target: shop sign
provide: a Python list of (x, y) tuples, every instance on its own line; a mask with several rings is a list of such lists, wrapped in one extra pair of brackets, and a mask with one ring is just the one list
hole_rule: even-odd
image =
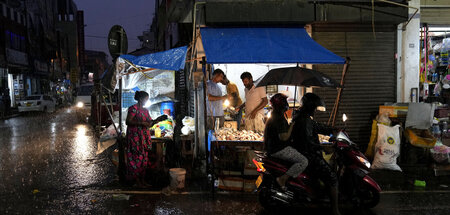
[(116, 25), (115, 25), (110, 29), (108, 37), (108, 48), (111, 55), (114, 58), (127, 53), (128, 45), (127, 35), (124, 30), (122, 26)]
[(8, 62), (10, 63), (24, 65), (28, 65), (28, 61), (27, 54), (23, 52), (17, 51), (12, 49), (6, 48), (6, 57)]
[(41, 62), (43, 61), (35, 60), (34, 61), (34, 66), (36, 70), (37, 71), (41, 73), (47, 73), (48, 71), (48, 67), (47, 63)]

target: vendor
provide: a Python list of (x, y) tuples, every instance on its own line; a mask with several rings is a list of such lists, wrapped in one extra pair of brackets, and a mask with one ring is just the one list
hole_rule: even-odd
[(213, 130), (215, 126), (215, 119), (219, 117), (220, 123), (219, 127), (223, 127), (224, 120), (223, 101), (227, 99), (228, 95), (222, 95), (222, 91), (218, 84), (222, 81), (225, 75), (223, 71), (219, 69), (215, 69), (212, 75), (212, 79), (207, 82), (207, 104), (206, 110), (207, 108), (207, 130)]
[(240, 77), (245, 87), (245, 94), (246, 102), (241, 105), (237, 110), (238, 111), (245, 107), (245, 129), (254, 131), (259, 132), (263, 132), (265, 127), (264, 120), (264, 111), (263, 109), (268, 103), (265, 87), (256, 87), (253, 82), (253, 76), (248, 72), (243, 72)]
[[(226, 86), (227, 95), (229, 96), (230, 100), (230, 107), (233, 107), (235, 110), (239, 108), (242, 104), (243, 103), (239, 95), (239, 91), (236, 84), (228, 80), (226, 76), (225, 76), (222, 81), (221, 83)], [(240, 126), (242, 115), (242, 109), (240, 109), (237, 113), (233, 115), (233, 121), (234, 119), (237, 123), (237, 128), (241, 127)]]

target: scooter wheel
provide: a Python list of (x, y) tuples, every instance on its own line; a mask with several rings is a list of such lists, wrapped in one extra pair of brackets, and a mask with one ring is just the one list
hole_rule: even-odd
[(270, 212), (275, 212), (280, 208), (280, 204), (276, 200), (271, 197), (271, 192), (269, 188), (265, 187), (264, 187), (259, 191), (258, 198), (259, 202), (264, 209)]
[(376, 206), (379, 203), (380, 199), (380, 194), (378, 190), (373, 187), (366, 184), (363, 184), (358, 192), (358, 197), (360, 201), (360, 206), (366, 208), (372, 208)]

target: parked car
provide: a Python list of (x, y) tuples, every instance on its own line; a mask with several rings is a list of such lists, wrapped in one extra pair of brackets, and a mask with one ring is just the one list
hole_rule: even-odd
[(49, 96), (45, 95), (33, 95), (31, 96), (27, 96), (25, 99), (18, 102), (18, 111), (21, 112), (35, 111), (50, 112), (54, 112), (55, 110), (55, 100)]

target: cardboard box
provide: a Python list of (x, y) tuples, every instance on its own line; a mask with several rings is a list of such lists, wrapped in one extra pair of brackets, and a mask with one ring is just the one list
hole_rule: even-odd
[(247, 192), (253, 192), (256, 188), (256, 179), (252, 180), (249, 179), (245, 179), (244, 182), (244, 191)]
[(445, 118), (449, 116), (450, 110), (447, 108), (437, 108), (434, 113), (434, 116), (438, 118)]
[(384, 113), (388, 113), (389, 117), (406, 117), (408, 110), (408, 106), (379, 106), (379, 113), (380, 115)]
[(219, 184), (218, 188), (223, 190), (242, 191), (244, 188), (244, 179), (239, 177), (219, 177)]

